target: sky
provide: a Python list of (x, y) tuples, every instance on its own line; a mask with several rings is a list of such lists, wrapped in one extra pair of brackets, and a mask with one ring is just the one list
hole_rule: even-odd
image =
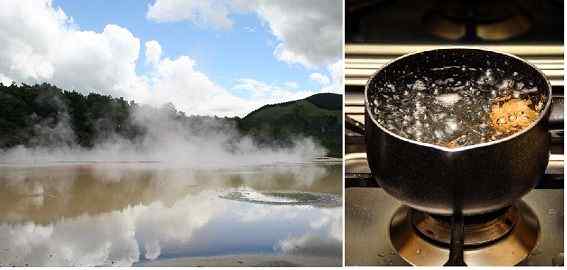
[(78, 1), (74, 0), (2, 0), (0, 4), (0, 43), (4, 48), (0, 52), (0, 80), (3, 84), (20, 83), (30, 84), (48, 82), (64, 89), (88, 93), (93, 92), (118, 96), (141, 103), (158, 106), (169, 102), (189, 115), (243, 116), (263, 105), (298, 99), (320, 92), (342, 93), (342, 0), (209, 0), (119, 0)]

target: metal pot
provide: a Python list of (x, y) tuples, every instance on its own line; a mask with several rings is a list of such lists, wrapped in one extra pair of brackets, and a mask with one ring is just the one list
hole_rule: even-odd
[[(368, 162), (373, 175), (386, 192), (413, 208), (433, 214), (452, 215), (457, 209), (464, 215), (475, 215), (497, 210), (509, 206), (531, 190), (544, 174), (549, 158), (550, 138), (547, 128), (547, 119), (551, 102), (551, 87), (543, 73), (533, 66), (521, 59), (511, 55), (478, 49), (455, 48), (432, 50), (406, 55), (391, 62), (376, 72), (367, 83), (365, 90), (366, 111), (365, 116), (365, 130)], [(400, 78), (405, 74), (418, 73), (437, 68), (461, 65), (483, 69), (492, 68), (521, 74), (534, 83), (545, 98), (545, 104), (537, 120), (525, 129), (508, 137), (493, 141), (453, 149), (411, 140), (395, 134), (378, 124), (371, 112), (370, 95), (388, 83), (401, 87), (407, 82)], [(454, 76), (466, 79), (471, 76), (464, 71)]]

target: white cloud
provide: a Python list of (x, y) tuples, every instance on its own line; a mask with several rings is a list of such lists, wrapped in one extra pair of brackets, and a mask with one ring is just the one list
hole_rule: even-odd
[(324, 92), (332, 92), (341, 94), (344, 93), (344, 86), (343, 81), (344, 75), (343, 77), (344, 72), (343, 65), (343, 60), (339, 60), (331, 64), (326, 67), (326, 70), (329, 75), (330, 81), (328, 85), (322, 87), (321, 91)]
[(54, 67), (50, 55), (57, 45), (50, 40), (58, 40), (63, 32), (60, 30), (68, 28), (69, 20), (62, 10), (52, 8), (50, 2), (44, 1), (2, 1), (0, 12), (0, 44), (2, 44), (2, 50), (0, 50), (0, 68), (2, 76), (8, 78), (15, 80), (34, 79), (40, 79), (52, 76)]
[(311, 74), (310, 74), (309, 78), (314, 81), (324, 86), (324, 85), (328, 85), (330, 82), (330, 78), (320, 73), (313, 73)]
[(200, 0), (158, 0), (148, 6), (148, 11), (146, 15), (148, 19), (158, 22), (168, 22), (186, 20), (191, 21), (196, 24), (205, 26), (209, 25), (215, 28), (228, 29), (233, 26), (233, 22), (229, 17), (229, 13), (236, 7), (231, 5), (229, 1), (219, 0), (204, 1)]
[(181, 56), (175, 59), (166, 58), (161, 60), (153, 67), (154, 69), (148, 77), (150, 86), (153, 92), (152, 99), (145, 101), (157, 105), (169, 102), (175, 104), (177, 108), (190, 114), (238, 115), (242, 115), (250, 111), (251, 102), (233, 95), (225, 89), (213, 82), (203, 73), (195, 69), (195, 62), (187, 56)]
[(278, 41), (274, 51), (274, 56), (280, 60), (292, 64), (299, 64), (311, 68), (319, 67), (331, 64), (340, 58), (342, 45), (342, 1), (338, 0), (297, 0), (275, 1), (252, 0), (248, 1), (242, 0), (219, 0), (211, 1), (189, 0), (156, 0), (148, 9), (147, 18), (159, 22), (182, 21), (186, 20), (198, 25), (209, 25), (215, 28), (222, 28), (227, 29), (233, 26), (233, 21), (229, 18), (230, 14), (240, 12), (256, 12), (260, 19), (264, 21)]
[(135, 70), (140, 52), (140, 41), (128, 29), (114, 25), (107, 25), (102, 32), (82, 31), (77, 28), (61, 9), (53, 7), (50, 0), (35, 1), (31, 0), (1, 1), (0, 6), (0, 42), (4, 48), (0, 52), (0, 80), (8, 85), (11, 81), (30, 83), (50, 82), (64, 89), (77, 90), (84, 93), (93, 92), (121, 96), (141, 102), (159, 105), (166, 102), (172, 102), (186, 112), (195, 114), (241, 115), (250, 110), (250, 103), (233, 95), (213, 82), (203, 73), (195, 69), (195, 62), (187, 56), (181, 56), (175, 59), (161, 59), (161, 45), (155, 40), (146, 42), (146, 57), (153, 70), (150, 74), (138, 75)]
[(344, 93), (343, 76), (343, 63), (341, 59), (335, 62), (326, 66), (324, 73), (315, 72), (310, 74), (309, 78), (313, 81), (317, 82), (321, 86), (320, 92), (331, 92), (340, 94)]
[(124, 84), (129, 84), (137, 79), (135, 68), (139, 53), (140, 45), (139, 39), (133, 36), (129, 30), (115, 25), (107, 25), (101, 33), (86, 31), (69, 31), (61, 37), (61, 44), (52, 53), (53, 57), (52, 62), (54, 66), (52, 80), (57, 85), (66, 89), (98, 89), (105, 91), (112, 89), (122, 95), (138, 90), (125, 88)]
[(75, 89), (85, 92), (89, 90), (96, 89), (104, 94), (123, 95), (134, 97), (141, 96), (143, 89), (130, 87), (141, 83), (136, 75), (135, 68), (139, 53), (139, 39), (133, 36), (129, 30), (112, 24), (107, 25), (101, 33), (79, 30), (60, 8), (53, 7), (50, 0), (30, 0), (12, 1), (0, 2), (0, 44), (4, 47), (0, 51), (0, 77), (3, 82), (12, 81), (30, 83), (43, 82), (47, 81), (66, 89)]
[[(226, 116), (242, 116), (266, 104), (278, 103), (293, 100), (304, 98), (316, 93), (318, 91), (299, 91), (287, 83), (280, 85), (274, 85), (248, 78), (239, 79), (231, 89), (245, 91), (246, 98), (237, 96), (209, 79), (207, 75), (197, 70), (195, 61), (187, 56), (181, 56), (175, 59), (165, 58), (153, 63), (153, 69), (147, 77), (148, 86), (152, 91), (152, 97), (145, 102), (157, 105), (169, 102), (176, 104), (177, 108), (190, 114), (210, 114)], [(154, 41), (150, 46), (162, 48), (158, 42)]]
[(255, 31), (257, 30), (253, 27), (248, 26), (244, 27), (244, 30), (249, 33), (257, 32)]
[(244, 90), (250, 96), (250, 100), (255, 100), (253, 101), (260, 105), (278, 103), (293, 100), (301, 99), (319, 92), (315, 90), (297, 90), (293, 87), (290, 87), (286, 82), (282, 85), (276, 85), (248, 78), (242, 78), (244, 79), (239, 79), (232, 89), (239, 90)]
[(291, 63), (298, 63), (308, 67), (319, 66), (330, 64), (335, 61), (340, 57), (342, 45), (342, 1), (331, 1), (325, 0), (317, 1), (289, 0), (287, 1), (259, 1), (257, 11), (260, 17), (267, 22), (273, 34), (278, 38), (279, 42), (274, 53), (277, 58), (283, 61)]
[(161, 57), (162, 51), (161, 45), (156, 41), (152, 40), (145, 43), (146, 50), (145, 53), (146, 62), (153, 65), (158, 64)]
[[(183, 55), (173, 58), (164, 58), (161, 45), (155, 39), (145, 42), (145, 57), (150, 71), (145, 74), (136, 74), (136, 67), (140, 54), (140, 39), (136, 37), (126, 28), (111, 24), (105, 26), (102, 32), (81, 30), (60, 8), (54, 7), (51, 0), (9, 0), (0, 2), (0, 74), (0, 82), (7, 84), (13, 81), (31, 84), (48, 82), (68, 90), (75, 90), (85, 93), (94, 92), (133, 99), (138, 102), (160, 105), (169, 101), (188, 114), (230, 116), (243, 115), (265, 104), (299, 99), (318, 92), (320, 89), (298, 91), (295, 82), (275, 85), (253, 79), (240, 79), (233, 88), (245, 91), (248, 97), (237, 96), (216, 83), (198, 69), (194, 59)], [(211, 1), (171, 1), (158, 0), (149, 6), (148, 17), (160, 21), (187, 19), (220, 27), (229, 27), (233, 24), (228, 17), (230, 13), (256, 10), (260, 16), (276, 15), (283, 7), (274, 7), (278, 2), (267, 3), (239, 0)], [(280, 27), (280, 23), (298, 23), (294, 18), (267, 22), (279, 41), (278, 48), (305, 60), (306, 64), (327, 62), (327, 56), (320, 55), (321, 48), (314, 49), (313, 44), (327, 41), (321, 40), (309, 45), (310, 50), (304, 51), (306, 47), (293, 45), (297, 39), (289, 37), (289, 27)], [(305, 9), (310, 31), (316, 29), (316, 25), (325, 21), (326, 15), (314, 9), (314, 4), (301, 4), (292, 14), (303, 14), (300, 9)], [(324, 12), (333, 11), (328, 1), (321, 3)], [(318, 32), (297, 34), (310, 37), (323, 34)], [(174, 13), (188, 10), (192, 12), (190, 17)], [(338, 48), (331, 58), (341, 53)], [(331, 83), (327, 87), (335, 84), (331, 73)], [(303, 29), (303, 25), (296, 25), (297, 29)]]
[(299, 86), (299, 84), (297, 82), (293, 81), (289, 81), (287, 82), (286, 82), (283, 84), (287, 87), (292, 88), (298, 88)]

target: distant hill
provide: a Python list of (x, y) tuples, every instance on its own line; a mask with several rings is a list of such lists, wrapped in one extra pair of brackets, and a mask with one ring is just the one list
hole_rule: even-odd
[(306, 100), (318, 107), (329, 110), (338, 110), (342, 111), (342, 106), (343, 102), (342, 99), (342, 95), (329, 93), (319, 93), (321, 94), (316, 94), (306, 98)]
[(319, 142), (323, 146), (329, 150), (329, 154), (333, 156), (340, 156), (342, 152), (342, 96), (338, 94), (326, 93), (320, 93), (300, 100), (292, 101), (278, 104), (266, 105), (250, 113), (238, 122), (239, 127), (242, 132), (252, 136), (261, 144), (290, 144), (296, 136), (308, 136)]

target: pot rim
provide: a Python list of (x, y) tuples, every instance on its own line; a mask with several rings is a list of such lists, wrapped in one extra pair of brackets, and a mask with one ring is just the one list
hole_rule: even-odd
[[(474, 47), (469, 47), (456, 46), (448, 48), (442, 48), (418, 51), (406, 54), (396, 58), (390, 61), (378, 69), (371, 75), (366, 84), (364, 90), (365, 111), (374, 124), (383, 131), (396, 138), (404, 141), (422, 146), (447, 152), (459, 152), (479, 148), (486, 147), (514, 139), (527, 132), (537, 125), (546, 117), (552, 102), (552, 88), (550, 83), (544, 73), (532, 64), (523, 59), (511, 54), (497, 51)], [(459, 50), (480, 51), (498, 54), (516, 59), (526, 64), (532, 68), (543, 77), (547, 85), (547, 102), (536, 120), (527, 127), (522, 130), (511, 135), (497, 140), (476, 144), (453, 148), (446, 147), (429, 143), (422, 142), (406, 138), (390, 131), (378, 123), (372, 113), (370, 113), (370, 107), (368, 99), (368, 93), (371, 82), (379, 73), (393, 63), (397, 61), (417, 54), (436, 51), (451, 51), (454, 50)]]

